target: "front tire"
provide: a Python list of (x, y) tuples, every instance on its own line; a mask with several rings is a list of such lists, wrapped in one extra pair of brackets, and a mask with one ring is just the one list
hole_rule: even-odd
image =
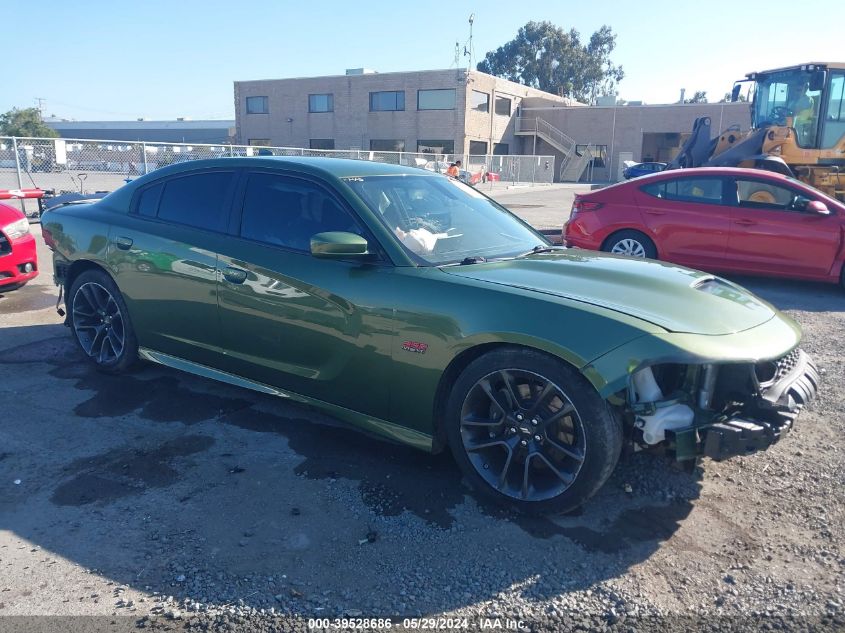
[(634, 230), (622, 230), (611, 235), (602, 246), (601, 250), (614, 254), (624, 255), (632, 257), (641, 258), (657, 259), (657, 250), (652, 240), (642, 232)]
[(514, 348), (493, 351), (471, 362), (457, 380), (450, 395), (446, 410), (447, 439), (454, 457), (472, 487), (480, 493), (496, 502), (528, 514), (556, 514), (570, 511), (581, 505), (602, 486), (611, 473), (618, 459), (622, 442), (622, 428), (592, 385), (575, 369), (560, 360), (534, 350)]
[(99, 370), (109, 373), (121, 373), (131, 368), (138, 360), (138, 344), (125, 303), (119, 290), (113, 280), (102, 270), (89, 270), (80, 274), (74, 281), (68, 293), (67, 305), (69, 314), (69, 323), (75, 339), (80, 348)]

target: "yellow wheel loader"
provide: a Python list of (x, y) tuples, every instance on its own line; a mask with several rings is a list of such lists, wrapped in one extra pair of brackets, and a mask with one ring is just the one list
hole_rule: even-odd
[(845, 201), (845, 63), (808, 63), (795, 66), (751, 73), (734, 85), (730, 100), (737, 101), (745, 87), (749, 96), (751, 112), (751, 129), (745, 133), (733, 126), (711, 140), (710, 117), (701, 117), (695, 121), (692, 134), (666, 169), (703, 166), (735, 166), (767, 169), (795, 177), (833, 197)]

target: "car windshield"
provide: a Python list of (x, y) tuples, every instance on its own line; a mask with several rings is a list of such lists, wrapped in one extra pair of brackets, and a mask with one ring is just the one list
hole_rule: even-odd
[(504, 208), (471, 187), (455, 180), (438, 176), (418, 175), (347, 177), (346, 182), (383, 223), (390, 229), (405, 249), (414, 255), (416, 260), (427, 265), (437, 265), (511, 257), (525, 253), (538, 246), (550, 246), (545, 238), (528, 227)]

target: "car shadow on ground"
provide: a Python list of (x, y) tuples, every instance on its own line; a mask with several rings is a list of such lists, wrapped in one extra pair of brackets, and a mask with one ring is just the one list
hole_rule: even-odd
[(30, 284), (14, 291), (5, 292), (0, 287), (0, 311), (4, 314), (17, 314), (49, 307), (56, 304), (56, 295), (55, 291), (52, 287)]
[(242, 604), (304, 614), (333, 614), (354, 607), (368, 613), (433, 613), (473, 604), (519, 583), (526, 599), (545, 599), (617, 576), (648, 557), (675, 532), (693, 509), (701, 488), (695, 476), (673, 468), (662, 458), (640, 454), (624, 458), (604, 488), (583, 508), (569, 516), (550, 519), (518, 516), (486, 503), (467, 490), (449, 454), (432, 456), (345, 429), (306, 407), (147, 364), (131, 375), (113, 376), (94, 371), (77, 350), (66, 327), (53, 325), (0, 329), (0, 365), (6, 375), (6, 414), (0, 422), (0, 464), (9, 477), (21, 477), (21, 485), (0, 487), (0, 526), (30, 543), (119, 584), (208, 604)]
[(744, 287), (782, 310), (798, 310), (816, 312), (824, 312), (834, 310), (841, 310), (845, 302), (845, 291), (840, 285), (817, 282), (766, 277), (754, 277), (731, 274), (723, 276)]

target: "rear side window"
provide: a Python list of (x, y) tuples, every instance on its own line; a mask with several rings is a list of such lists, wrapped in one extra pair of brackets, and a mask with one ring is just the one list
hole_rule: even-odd
[(171, 179), (164, 183), (158, 210), (158, 219), (212, 231), (224, 232), (228, 222), (227, 201), (234, 176), (234, 172), (208, 172)]
[(677, 178), (679, 179), (664, 180), (641, 187), (641, 191), (658, 198), (676, 201), (715, 204), (722, 204), (722, 180), (718, 178)]
[(156, 217), (159, 203), (164, 186), (164, 183), (159, 183), (143, 190), (140, 195), (137, 206), (137, 213), (142, 216), (147, 217)]

